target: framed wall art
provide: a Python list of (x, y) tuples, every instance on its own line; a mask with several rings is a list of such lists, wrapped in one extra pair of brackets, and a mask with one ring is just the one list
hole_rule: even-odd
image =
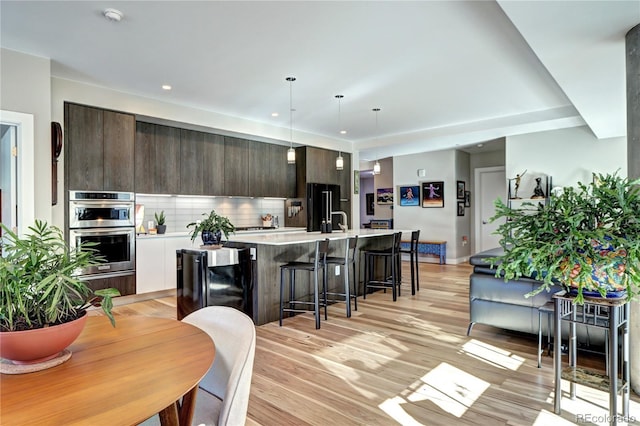
[(444, 208), (444, 181), (432, 181), (430, 182), (422, 182), (422, 208)]
[(377, 191), (377, 204), (393, 204), (393, 188), (378, 188)]
[(465, 182), (463, 181), (457, 181), (457, 192), (456, 190), (457, 197), (455, 197), (459, 200), (464, 200), (465, 196)]
[(470, 207), (470, 191), (465, 191), (464, 204), (465, 207)]
[(365, 198), (366, 196), (366, 215), (371, 216), (373, 216), (375, 211), (374, 194), (372, 193), (366, 193)]
[(457, 204), (457, 216), (464, 216), (465, 210), (464, 201), (458, 201)]
[(419, 184), (414, 186), (399, 186), (399, 202), (400, 206), (420, 206), (420, 188)]

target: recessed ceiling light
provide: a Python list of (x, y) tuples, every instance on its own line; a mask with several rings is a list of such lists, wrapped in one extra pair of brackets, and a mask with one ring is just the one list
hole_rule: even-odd
[(278, 112), (275, 112), (271, 113), (271, 116), (274, 117), (278, 117), (279, 115), (279, 113)]
[(162, 85), (162, 89), (168, 91), (172, 90), (172, 86), (167, 84), (163, 84), (165, 85)]
[(477, 146), (478, 148), (482, 148), (484, 145), (482, 143), (478, 143)]
[(341, 134), (345, 134), (348, 132), (345, 130), (341, 130), (340, 132)]
[(123, 18), (124, 14), (120, 11), (116, 9), (110, 8), (108, 8), (103, 11), (103, 14), (107, 20), (114, 22), (119, 22)]

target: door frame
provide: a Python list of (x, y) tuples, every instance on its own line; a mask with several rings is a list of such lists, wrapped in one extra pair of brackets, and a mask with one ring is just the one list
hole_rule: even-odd
[(34, 221), (35, 215), (35, 168), (34, 164), (35, 160), (34, 139), (34, 118), (32, 114), (28, 114), (4, 110), (0, 110), (0, 123), (7, 125), (16, 127), (17, 165), (17, 200), (18, 210), (17, 214), (18, 234), (24, 234)]
[(481, 196), (482, 194), (480, 182), (481, 182), (480, 175), (483, 173), (505, 171), (505, 166), (493, 166), (491, 167), (483, 167), (474, 169), (474, 191), (476, 199), (474, 205), (474, 213), (475, 221), (474, 219), (475, 236), (474, 253), (478, 253), (480, 249), (481, 229), (481, 223), (482, 219), (481, 214), (481, 205), (482, 201)]

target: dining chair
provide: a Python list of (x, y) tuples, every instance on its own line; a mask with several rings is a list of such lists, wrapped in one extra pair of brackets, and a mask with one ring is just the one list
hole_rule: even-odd
[[(192, 425), (208, 425), (228, 426), (245, 425), (246, 419), (255, 353), (256, 337), (255, 326), (251, 318), (235, 308), (224, 306), (208, 306), (193, 312), (185, 317), (182, 321), (194, 325), (210, 335), (214, 342), (216, 351), (213, 365), (200, 382), (197, 394)], [(160, 425), (159, 416), (155, 415), (140, 425), (144, 426)]]
[(210, 306), (198, 310), (186, 316), (183, 321), (200, 328), (211, 336), (215, 344), (216, 349), (215, 360), (210, 370), (200, 382), (193, 424), (215, 424), (222, 426), (244, 425), (246, 419), (255, 353), (256, 337), (255, 326), (251, 318), (242, 312), (234, 308), (225, 306)]

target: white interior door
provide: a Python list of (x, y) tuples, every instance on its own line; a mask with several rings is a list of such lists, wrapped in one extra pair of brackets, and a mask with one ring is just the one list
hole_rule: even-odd
[[(0, 134), (2, 146), (0, 150), (0, 174), (2, 194), (2, 221), (9, 227), (16, 229), (19, 234), (23, 234), (34, 221), (35, 213), (34, 154), (34, 120), (33, 115), (9, 111), (0, 110)], [(7, 210), (5, 214), (5, 196), (9, 200), (6, 206)]]
[(494, 203), (497, 198), (501, 198), (504, 202), (506, 195), (506, 179), (504, 167), (497, 167), (479, 168), (475, 170), (475, 193), (478, 194), (475, 205), (476, 231), (476, 253), (499, 246), (499, 236), (494, 234), (500, 224), (497, 222), (491, 224), (489, 220), (495, 213), (495, 208)]

